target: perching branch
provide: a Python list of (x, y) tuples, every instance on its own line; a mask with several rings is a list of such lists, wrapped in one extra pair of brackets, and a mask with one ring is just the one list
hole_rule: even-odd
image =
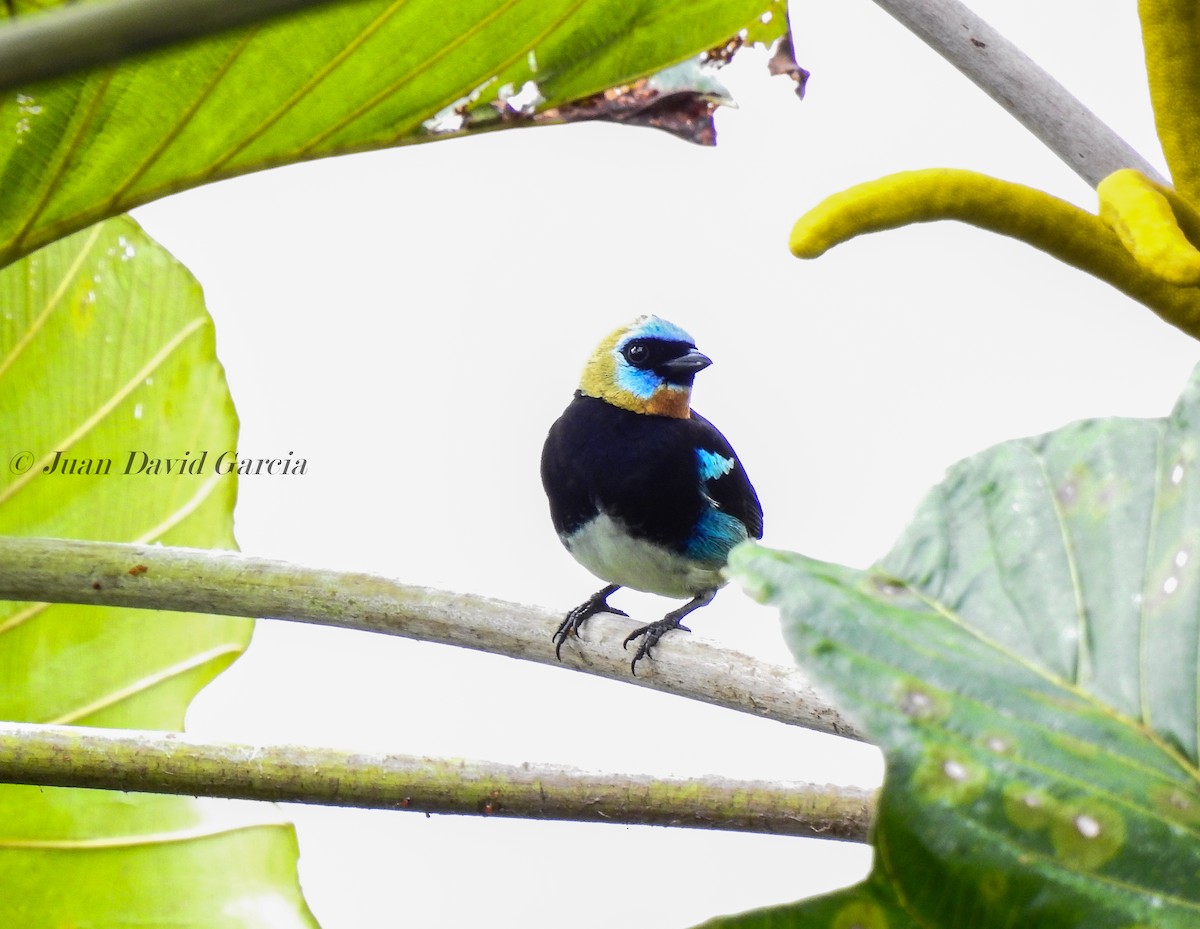
[(98, 788), (442, 813), (716, 829), (865, 842), (873, 806), (871, 791), (855, 788), (716, 779), (655, 779), (643, 776), (592, 774), (550, 765), (507, 765), (295, 746), (256, 746), (205, 742), (183, 734), (64, 726), (0, 723), (0, 781), (47, 786)]
[[(409, 586), (378, 576), (311, 568), (229, 552), (115, 543), (4, 537), (0, 539), (0, 599), (62, 602), (283, 619), (396, 635), (557, 665), (550, 637), (562, 616), (539, 609), (473, 595)], [(630, 674), (628, 654), (619, 647), (632, 621), (604, 613), (589, 620), (586, 641), (571, 640), (562, 650), (562, 666), (837, 735), (862, 738), (834, 707), (815, 693), (798, 669), (764, 663), (744, 654), (724, 649), (693, 635), (673, 637), (656, 648), (652, 661), (640, 663), (636, 678)]]
[(1043, 69), (958, 0), (874, 0), (878, 4), (976, 84), (1093, 187), (1112, 172), (1124, 168), (1133, 168), (1158, 181), (1163, 179), (1149, 163)]

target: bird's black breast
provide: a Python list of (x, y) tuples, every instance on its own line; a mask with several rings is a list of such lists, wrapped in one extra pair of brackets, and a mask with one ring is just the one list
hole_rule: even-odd
[[(675, 550), (682, 550), (705, 510), (713, 505), (744, 523), (751, 538), (762, 537), (762, 515), (756, 494), (727, 440), (709, 422), (695, 413), (688, 419), (634, 413), (579, 393), (551, 428), (542, 452), (541, 472), (555, 527), (560, 536), (569, 535), (602, 511), (621, 521), (632, 534)], [(736, 462), (730, 473), (710, 482), (702, 480), (698, 460), (698, 449), (712, 451)]]

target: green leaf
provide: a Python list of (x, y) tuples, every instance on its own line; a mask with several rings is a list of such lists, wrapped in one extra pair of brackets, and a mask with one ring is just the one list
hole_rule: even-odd
[(169, 927), (179, 929), (313, 929), (317, 925), (300, 895), (296, 875), (297, 847), (294, 828), (270, 805), (85, 790), (64, 790), (8, 786), (0, 806), (6, 821), (0, 835), (0, 866), (4, 892), (0, 897), (0, 924), (23, 929), (58, 929), (62, 927)]
[(1193, 927), (1200, 924), (1200, 772), (1196, 769), (1200, 578), (1200, 371), (1167, 419), (1106, 420), (1077, 423), (1041, 437), (1005, 443), (955, 466), (926, 500), (893, 551), (871, 570), (860, 571), (752, 546), (734, 552), (732, 569), (756, 597), (781, 608), (789, 647), (820, 684), (886, 752), (887, 772), (874, 832), (875, 868), (866, 884), (823, 899), (718, 922), (723, 926), (945, 926), (1115, 929)]
[[(3, 470), (0, 474), (0, 533), (233, 548), (232, 512), (237, 476), (213, 473), (212, 456), (236, 446), (237, 420), (214, 348), (214, 333), (197, 282), (128, 218), (97, 225), (0, 272), (0, 409), (5, 410)], [(0, 602), (0, 717), (10, 720), (179, 729), (190, 697), (239, 655), (248, 641), (253, 623), (236, 617), (167, 617), (115, 608)], [(202, 474), (125, 473), (132, 455), (135, 470), (144, 458), (194, 460), (206, 449), (211, 452)]]
[[(215, 472), (213, 455), (236, 447), (237, 419), (214, 348), (212, 323), (195, 280), (126, 217), (93, 226), (0, 271), (0, 405), (5, 422), (0, 460), (0, 533), (162, 543), (207, 547), (233, 547), (232, 520), (237, 475)], [(296, 885), (294, 832), (269, 806), (256, 810), (184, 798), (0, 785), (0, 925), (35, 929), (73, 925), (314, 926)], [(0, 601), (0, 717), (12, 720), (178, 730), (191, 697), (244, 650), (254, 625), (248, 619)], [(198, 473), (138, 470), (143, 458), (182, 459), (192, 467), (204, 450), (210, 453)], [(125, 473), (133, 452), (134, 473)]]
[[(796, 927), (827, 927), (831, 929), (925, 929), (912, 918), (897, 899), (887, 881), (873, 877), (855, 887), (809, 901), (767, 908), (731, 917), (716, 918), (703, 924), (704, 929), (792, 929)], [(982, 923), (964, 921), (955, 929), (973, 929)]]
[(471, 110), (476, 130), (531, 124), (529, 119), (504, 105), (501, 97), (536, 82), (541, 113), (658, 71), (716, 45), (773, 11), (770, 29), (779, 34), (786, 18), (783, 0), (649, 0), (634, 5), (617, 0), (466, 0), (451, 4), (428, 0), (360, 0), (335, 4), (184, 45), (85, 75), (45, 82), (0, 98), (0, 133), (8, 136), (0, 153), (0, 264), (22, 255), (65, 234), (171, 192), (274, 165), (461, 134), (436, 131), (440, 121), (458, 107)]

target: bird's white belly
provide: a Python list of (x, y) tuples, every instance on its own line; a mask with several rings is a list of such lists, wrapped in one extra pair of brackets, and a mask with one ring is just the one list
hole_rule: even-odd
[(726, 582), (719, 567), (707, 566), (646, 541), (631, 537), (620, 523), (605, 514), (600, 514), (563, 541), (575, 559), (592, 573), (603, 580), (625, 587), (669, 597), (690, 597), (701, 591), (723, 586)]

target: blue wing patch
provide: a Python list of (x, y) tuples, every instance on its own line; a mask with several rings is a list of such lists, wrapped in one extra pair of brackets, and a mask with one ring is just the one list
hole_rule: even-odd
[[(693, 529), (685, 547), (685, 553), (690, 557), (708, 561), (724, 561), (733, 547), (748, 537), (747, 528), (740, 519), (720, 510), (716, 503), (706, 495), (706, 509)], [(736, 459), (699, 447), (696, 452), (700, 479), (706, 484), (731, 473), (736, 465)]]
[(735, 465), (735, 459), (701, 448), (696, 450), (701, 481), (707, 482), (728, 474), (732, 471)]

